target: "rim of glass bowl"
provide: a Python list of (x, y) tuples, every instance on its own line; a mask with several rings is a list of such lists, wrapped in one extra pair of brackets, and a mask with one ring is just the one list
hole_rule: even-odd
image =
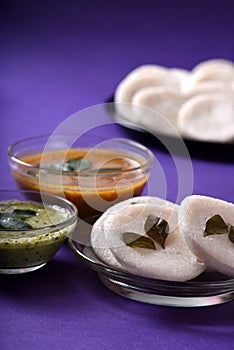
[(192, 280), (181, 282), (172, 281), (156, 279), (151, 278), (133, 274), (123, 271), (115, 269), (109, 266), (102, 262), (97, 258), (98, 262), (94, 261), (83, 252), (85, 247), (93, 248), (90, 246), (86, 246), (75, 241), (70, 238), (68, 240), (68, 245), (78, 258), (98, 273), (111, 277), (119, 278), (120, 281), (134, 284), (137, 288), (148, 288), (154, 291), (158, 291), (162, 292), (162, 295), (170, 295), (170, 292), (179, 296), (181, 292), (185, 294), (181, 295), (185, 297), (188, 296), (211, 295), (216, 295), (218, 292), (223, 293), (227, 292), (234, 291), (234, 278), (227, 276), (224, 276), (228, 278), (220, 281), (200, 281)]
[[(42, 167), (35, 166), (26, 162), (14, 155), (14, 149), (18, 146), (26, 142), (35, 140), (44, 139), (48, 140), (51, 135), (41, 135), (37, 136), (26, 138), (17, 141), (8, 147), (7, 153), (9, 158), (16, 163), (22, 166), (28, 167), (31, 170), (47, 170), (51, 174), (59, 175), (63, 174), (63, 176), (69, 175), (69, 176), (77, 174), (80, 176), (103, 176), (103, 174), (101, 173), (90, 171), (83, 171), (79, 172), (75, 171), (64, 171)], [(121, 173), (126, 173), (133, 172), (137, 170), (146, 170), (151, 168), (153, 164), (154, 160), (154, 156), (152, 152), (148, 148), (141, 144), (135, 141), (129, 139), (123, 138), (115, 138), (114, 140), (119, 142), (125, 145), (129, 145), (134, 147), (140, 150), (146, 154), (148, 158), (144, 163), (139, 166), (126, 169), (117, 170), (113, 171), (105, 171), (105, 176)], [(86, 136), (97, 138), (103, 141), (106, 140), (98, 136), (90, 134)], [(63, 135), (59, 133), (58, 137), (62, 137)], [(71, 134), (63, 136), (73, 136)], [(90, 146), (85, 148), (91, 148)], [(110, 139), (106, 141), (111, 141)], [(124, 151), (124, 149), (120, 151)]]
[[(42, 230), (54, 229), (58, 230), (70, 225), (76, 222), (77, 220), (78, 211), (75, 205), (66, 199), (53, 194), (51, 194), (43, 192), (39, 192), (27, 190), (18, 190), (0, 189), (0, 194), (5, 192), (6, 193), (30, 194), (38, 196), (42, 196), (41, 201), (41, 202), (44, 206), (43, 200), (43, 196), (56, 199), (60, 202), (66, 203), (71, 209), (70, 214), (72, 215), (64, 221), (64, 220), (56, 224), (49, 225), (37, 228), (33, 228), (29, 230), (27, 230), (28, 233), (32, 232), (37, 233), (41, 231)], [(12, 233), (25, 231), (26, 230), (18, 229), (20, 230), (15, 229), (10, 231)], [(2, 231), (6, 231), (10, 232), (6, 229), (0, 229)], [(40, 203), (40, 201), (35, 200), (36, 203)], [(64, 208), (63, 206), (60, 207)], [(1, 203), (1, 198), (0, 201)]]

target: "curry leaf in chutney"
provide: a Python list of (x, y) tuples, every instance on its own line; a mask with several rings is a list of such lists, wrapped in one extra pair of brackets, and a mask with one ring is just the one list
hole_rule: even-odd
[(22, 219), (22, 220), (30, 217), (38, 215), (37, 214), (37, 212), (33, 210), (27, 209), (14, 209), (11, 213), (11, 217), (18, 218), (18, 219)]
[(0, 229), (15, 230), (27, 230), (32, 229), (32, 226), (25, 221), (26, 219), (36, 215), (38, 214), (35, 211), (28, 209), (29, 210), (15, 209), (13, 211), (9, 212), (0, 212)]
[(0, 218), (0, 229), (15, 230), (28, 230), (32, 229), (32, 226), (23, 220), (12, 217), (6, 217), (4, 218)]

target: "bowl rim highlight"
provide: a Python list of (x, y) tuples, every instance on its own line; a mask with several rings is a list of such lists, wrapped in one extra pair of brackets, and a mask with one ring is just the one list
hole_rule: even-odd
[[(42, 170), (46, 171), (51, 174), (58, 175), (69, 176), (79, 174), (79, 176), (104, 176), (97, 171), (88, 171), (84, 170), (80, 171), (63, 171), (39, 166), (39, 167), (26, 162), (19, 157), (15, 155), (15, 148), (22, 145), (26, 142), (35, 141), (40, 139), (45, 141), (45, 147), (48, 140), (51, 135), (45, 134), (26, 138), (19, 140), (15, 142), (8, 147), (7, 152), (9, 159), (18, 165), (26, 167), (30, 170), (34, 170), (38, 171)], [(133, 172), (140, 169), (144, 170), (149, 169), (152, 167), (154, 160), (154, 155), (152, 151), (142, 144), (127, 138), (115, 138), (106, 140), (96, 135), (88, 134), (81, 137), (89, 136), (90, 137), (98, 138), (102, 141), (116, 141), (123, 145), (123, 149), (119, 150), (120, 149), (115, 148), (116, 151), (125, 152), (124, 146), (128, 146), (136, 148), (136, 159), (138, 154), (137, 151), (138, 150), (145, 153), (144, 162), (138, 166), (126, 169), (115, 170), (105, 171), (105, 176), (110, 175), (116, 174)], [(92, 147), (85, 147), (81, 145), (79, 148), (79, 146), (70, 148), (71, 149), (85, 148), (86, 149), (92, 149)], [(74, 135), (70, 134), (62, 135), (64, 134), (60, 134), (55, 137), (60, 137), (64, 136), (66, 137)], [(69, 148), (63, 147), (65, 148), (61, 148), (61, 151), (67, 149), (69, 152)], [(126, 148), (126, 154), (128, 154), (128, 150)], [(38, 154), (43, 153), (44, 152), (38, 152)], [(55, 149), (54, 152), (58, 152)], [(34, 154), (37, 154), (36, 150)], [(53, 151), (50, 152), (53, 153)]]
[[(45, 230), (56, 229), (56, 231), (61, 229), (74, 223), (75, 219), (77, 221), (78, 214), (78, 210), (76, 206), (71, 202), (65, 198), (61, 197), (57, 195), (40, 191), (41, 192), (31, 190), (9, 189), (0, 189), (0, 196), (1, 198), (1, 193), (22, 194), (29, 194), (39, 196), (41, 196), (41, 198), (37, 200), (18, 200), (16, 197), (15, 199), (20, 202), (30, 203), (28, 202), (37, 203), (41, 203), (44, 207), (49, 206), (49, 203), (47, 204), (44, 203), (44, 199), (48, 197), (48, 201), (51, 198), (67, 204), (70, 208), (71, 209), (69, 213), (70, 215), (69, 217), (58, 223), (39, 227), (37, 228), (33, 228), (26, 231), (30, 233), (40, 234), (40, 231)], [(16, 229), (12, 230), (1, 228), (0, 231), (13, 233), (16, 232), (25, 232), (25, 230), (23, 229)], [(9, 201), (14, 199), (6, 199), (6, 201), (9, 200)], [(0, 197), (0, 205), (2, 201), (3, 202)], [(61, 209), (65, 207), (61, 205)]]

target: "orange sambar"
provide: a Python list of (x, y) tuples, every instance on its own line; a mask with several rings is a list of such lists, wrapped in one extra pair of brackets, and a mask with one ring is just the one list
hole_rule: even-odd
[[(115, 203), (131, 197), (140, 195), (147, 181), (149, 174), (143, 170), (143, 161), (135, 155), (131, 157), (123, 152), (97, 148), (98, 149), (80, 149), (61, 150), (47, 153), (41, 153), (20, 158), (23, 162), (29, 164), (27, 167), (22, 164), (17, 170), (12, 169), (13, 176), (20, 188), (45, 192), (64, 196), (70, 201), (76, 205), (78, 209), (79, 217), (86, 218), (103, 212), (109, 207)], [(51, 169), (51, 165), (63, 164), (69, 160), (84, 158), (90, 163), (90, 167), (79, 172), (73, 171), (62, 171)]]

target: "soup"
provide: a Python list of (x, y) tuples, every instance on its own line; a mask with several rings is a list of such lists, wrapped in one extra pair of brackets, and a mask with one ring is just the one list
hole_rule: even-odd
[(59, 195), (64, 196), (78, 207), (78, 213), (81, 218), (86, 218), (103, 212), (110, 206), (125, 199), (140, 195), (147, 181), (150, 172), (144, 170), (144, 159), (137, 155), (109, 149), (93, 148), (76, 148), (56, 151), (45, 153), (40, 153), (21, 156), (20, 159), (30, 166), (25, 166), (23, 163), (16, 168), (12, 167), (12, 172), (14, 177), (20, 188), (46, 192)]

